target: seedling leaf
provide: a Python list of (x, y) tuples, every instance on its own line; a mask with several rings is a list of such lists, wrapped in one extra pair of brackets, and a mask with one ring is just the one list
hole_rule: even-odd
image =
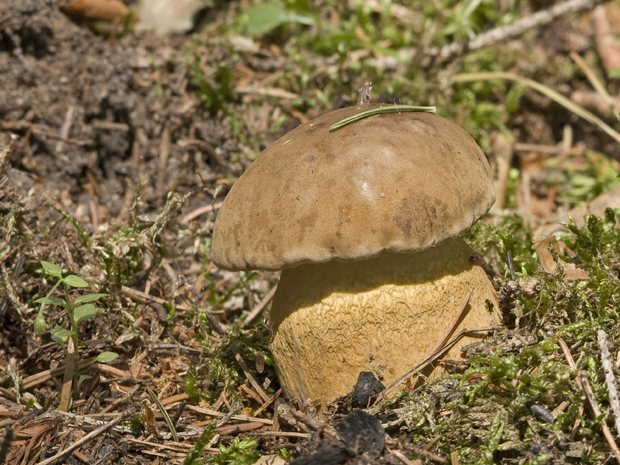
[(85, 305), (74, 308), (74, 319), (77, 324), (90, 319), (97, 314), (97, 308), (92, 304), (85, 304)]
[(168, 414), (163, 405), (153, 390), (147, 387), (147, 391), (157, 406), (161, 413), (170, 431), (175, 442), (178, 442), (179, 440), (176, 430), (172, 421)]
[(419, 112), (427, 112), (436, 113), (436, 106), (399, 105), (395, 105), (385, 106), (374, 108), (354, 115), (346, 118), (333, 124), (329, 127), (329, 132), (332, 132), (343, 127), (368, 117), (381, 113)]
[(79, 277), (75, 275), (70, 275), (64, 278), (64, 282), (69, 286), (78, 288), (89, 287), (88, 283), (86, 281)]
[(197, 371), (195, 366), (190, 366), (186, 374), (186, 376), (183, 382), (184, 390), (194, 404), (198, 404), (201, 400), (207, 400), (207, 395), (201, 391), (196, 387), (197, 377)]
[(77, 385), (77, 387), (78, 391), (83, 382), (89, 379), (92, 379), (92, 376), (83, 374), (81, 375), (80, 376)]
[(95, 362), (102, 363), (108, 363), (116, 359), (119, 355), (118, 353), (106, 351), (101, 353), (95, 358)]
[(243, 18), (245, 22), (244, 28), (245, 32), (251, 35), (267, 33), (280, 26), (286, 23), (298, 23), (306, 25), (315, 25), (315, 19), (311, 16), (307, 14), (298, 13), (274, 4), (262, 4), (250, 9), (245, 13)]
[(62, 328), (57, 327), (53, 329), (52, 330), (53, 334), (56, 336), (67, 338), (76, 334), (75, 331), (70, 330)]
[(45, 274), (56, 277), (62, 277), (62, 269), (58, 266), (52, 263), (44, 261), (41, 261), (42, 266), (44, 270)]
[(54, 305), (65, 305), (65, 300), (60, 298), (54, 297), (44, 297), (36, 300), (35, 303), (47, 304)]
[(51, 329), (51, 339), (56, 342), (62, 345), (65, 343), (68, 338), (76, 334), (75, 331), (68, 330), (57, 326)]
[(90, 294), (82, 296), (77, 297), (74, 302), (76, 305), (88, 302), (91, 302), (100, 299), (100, 298), (108, 296), (108, 294), (103, 293), (101, 294)]
[(214, 433), (217, 426), (217, 421), (213, 420), (210, 424), (206, 426), (197, 442), (191, 449), (183, 462), (183, 465), (203, 465), (204, 461), (200, 457), (203, 450), (212, 438)]

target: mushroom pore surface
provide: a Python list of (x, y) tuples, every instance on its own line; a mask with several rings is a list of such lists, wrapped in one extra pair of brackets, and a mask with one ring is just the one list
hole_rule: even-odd
[[(289, 396), (299, 399), (299, 393), (311, 400), (322, 399), (322, 405), (351, 391), (361, 371), (371, 371), (386, 384), (396, 380), (426, 358), (447, 330), (458, 312), (468, 292), (472, 292), (466, 312), (452, 336), (462, 329), (486, 326), (493, 321), (502, 321), (497, 313), (498, 303), (494, 288), (482, 268), (471, 263), (472, 250), (459, 238), (454, 238), (421, 252), (407, 254), (386, 252), (373, 259), (349, 262), (336, 261), (319, 264), (307, 264), (283, 271), (273, 303), (271, 313), (273, 336), (271, 347), (281, 384)], [(460, 359), (460, 348), (473, 340), (464, 337), (444, 358)], [(493, 310), (489, 309), (488, 301), (493, 304)]]

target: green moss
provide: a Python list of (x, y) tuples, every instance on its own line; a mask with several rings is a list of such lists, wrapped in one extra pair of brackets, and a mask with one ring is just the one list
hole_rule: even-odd
[[(616, 306), (620, 301), (619, 256), (620, 245), (619, 212), (607, 209), (604, 217), (585, 216), (585, 225), (579, 228), (572, 219), (562, 237), (575, 259), (565, 253), (554, 257), (587, 269), (592, 279), (570, 280), (560, 264), (555, 275), (543, 271), (532, 245), (531, 235), (520, 218), (508, 216), (496, 218), (498, 226), (480, 223), (466, 234), (466, 238), (475, 249), (489, 258), (493, 268), (507, 276), (507, 252), (512, 253), (518, 278), (534, 278), (539, 284), (537, 295), (513, 295), (506, 298), (504, 310), (519, 314), (516, 328), (497, 332), (487, 341), (468, 348), (469, 367), (464, 373), (444, 376), (409, 393), (404, 393), (375, 407), (375, 414), (385, 417), (388, 431), (406, 432), (414, 443), (423, 444), (441, 434), (439, 449), (447, 455), (457, 451), (460, 463), (471, 464), (512, 463), (517, 457), (520, 463), (544, 463), (553, 459), (566, 463), (576, 460), (580, 463), (601, 463), (611, 453), (601, 431), (601, 422), (609, 423), (607, 389), (602, 380), (601, 357), (595, 332), (602, 329), (608, 334), (611, 353), (616, 352), (620, 344), (620, 326)], [(594, 420), (582, 406), (582, 392), (576, 380), (577, 371), (587, 372), (598, 405), (605, 415)], [(560, 339), (570, 347), (578, 370), (571, 369), (559, 345)], [(498, 286), (503, 287), (509, 280), (498, 279)], [(398, 419), (388, 419), (396, 411)]]

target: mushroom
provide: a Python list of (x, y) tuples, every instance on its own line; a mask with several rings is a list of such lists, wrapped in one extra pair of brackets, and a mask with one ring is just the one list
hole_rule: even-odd
[[(385, 384), (395, 380), (420, 363), (445, 335), (468, 293), (472, 292), (466, 311), (453, 334), (463, 329), (488, 325), (492, 320), (499, 320), (497, 294), (483, 270), (472, 261), (473, 252), (458, 235), (473, 225), (494, 204), (495, 196), (489, 165), (482, 150), (462, 128), (437, 114), (416, 112), (378, 113), (330, 133), (330, 125), (379, 105), (368, 104), (329, 112), (292, 130), (265, 150), (231, 188), (219, 212), (213, 232), (211, 258), (218, 267), (231, 270), (283, 270), (270, 313), (273, 334), (271, 346), (280, 382), (289, 397), (316, 400), (326, 403), (350, 391), (361, 371), (370, 371)], [(459, 348), (473, 340), (465, 337), (446, 354), (450, 359), (460, 356)]]

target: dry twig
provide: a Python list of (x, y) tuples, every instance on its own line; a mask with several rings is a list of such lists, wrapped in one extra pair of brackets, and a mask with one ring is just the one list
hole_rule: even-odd
[(39, 124), (35, 124), (25, 121), (21, 121), (19, 122), (0, 122), (0, 129), (5, 130), (28, 130), (35, 134), (44, 136), (56, 140), (60, 140), (65, 143), (80, 146), (85, 146), (94, 143), (90, 140), (78, 140), (69, 138), (65, 138), (53, 132), (53, 130), (47, 126)]
[[(594, 418), (596, 419), (600, 417), (602, 413), (599, 407), (588, 378), (588, 372), (583, 371), (578, 373), (576, 380), (577, 385), (584, 391), (592, 412)], [(620, 462), (620, 450), (617, 445), (609, 428), (603, 421), (601, 424), (601, 428), (606, 439), (617, 461)], [(559, 337), (558, 342), (562, 350), (568, 364), (575, 370), (577, 370), (577, 366), (567, 345), (563, 339)]]
[(61, 139), (57, 142), (55, 150), (57, 154), (63, 151), (64, 145), (64, 139), (67, 139), (69, 134), (70, 129), (73, 123), (74, 107), (73, 105), (70, 105), (67, 110), (63, 123), (61, 127), (60, 134)]
[(281, 394), (283, 389), (279, 389), (275, 394), (270, 397), (268, 401), (265, 402), (262, 406), (257, 409), (254, 413), (255, 416), (258, 416), (276, 400)]
[(223, 202), (219, 202), (210, 204), (196, 209), (179, 219), (180, 224), (187, 224), (199, 216), (203, 214), (218, 210), (222, 207)]
[(599, 5), (594, 10), (592, 15), (593, 27), (595, 32), (594, 36), (597, 50), (602, 61), (604, 67), (607, 72), (620, 68), (620, 50), (616, 44), (615, 33), (612, 28), (609, 19), (608, 5)]
[[(33, 387), (44, 383), (63, 374), (65, 369), (63, 366), (52, 370), (46, 370), (23, 379), (20, 387), (25, 391)], [(131, 373), (121, 370), (110, 365), (97, 363), (89, 364), (89, 361), (85, 361), (84, 365), (88, 365), (90, 369), (96, 369), (101, 372), (120, 378), (131, 377)]]
[(161, 138), (159, 160), (157, 176), (156, 189), (157, 196), (162, 200), (166, 190), (166, 186), (165, 184), (167, 172), (167, 168), (170, 150), (171, 136), (170, 126), (166, 125), (162, 132)]
[[(224, 418), (227, 414), (213, 410), (187, 405), (187, 410), (206, 415), (214, 417)], [(267, 425), (273, 425), (273, 420), (243, 415), (233, 415), (231, 418), (232, 420), (248, 422), (260, 422)]]
[[(65, 368), (64, 373), (59, 410), (68, 411), (71, 399), (71, 391), (75, 374), (74, 372), (75, 366), (75, 357), (77, 356), (72, 338), (68, 338), (67, 340)], [(77, 386), (75, 386), (76, 390)]]
[(467, 294), (461, 306), (452, 322), (450, 326), (446, 331), (441, 339), (431, 351), (430, 355), (431, 355), (440, 350), (452, 334), (457, 326), (462, 317), (464, 312), (471, 297), (471, 291), (467, 293)]
[[(598, 95), (603, 99), (607, 107), (606, 111), (604, 113), (611, 111), (616, 114), (620, 111), (616, 101), (611, 96), (596, 74), (583, 58), (575, 52), (571, 52), (570, 55), (573, 60), (578, 65), (585, 75)], [(571, 100), (575, 101), (572, 93), (571, 95)]]
[(297, 94), (292, 93), (279, 88), (264, 88), (252, 86), (239, 86), (234, 89), (236, 93), (242, 94), (246, 94), (264, 96), (274, 97), (284, 99), (293, 100), (301, 98), (301, 96)]
[(443, 457), (430, 451), (431, 448), (428, 447), (428, 445), (423, 448), (417, 447), (411, 444), (406, 444), (404, 447), (412, 451), (416, 454), (429, 459), (435, 462), (444, 464), (448, 461)]
[(252, 375), (249, 371), (245, 362), (241, 356), (237, 347), (234, 344), (230, 346), (232, 350), (235, 354), (235, 358), (237, 362), (241, 368), (244, 374), (250, 383), (257, 393), (261, 398), (264, 403), (270, 400), (270, 398), (264, 391), (260, 385)]
[(441, 349), (431, 354), (417, 366), (393, 382), (383, 391), (378, 395), (377, 402), (385, 398), (402, 384), (409, 378), (418, 374), (425, 368), (432, 363), (443, 356), (447, 352), (461, 339), (466, 336), (477, 333), (502, 329), (505, 327), (497, 325), (497, 326), (480, 327), (478, 328), (464, 329)]
[(57, 454), (39, 463), (39, 465), (48, 465), (67, 455), (78, 448), (122, 422), (130, 415), (130, 412), (126, 411), (117, 416), (114, 420), (98, 428), (85, 436)]
[[(140, 303), (153, 302), (161, 304), (167, 304), (170, 302), (167, 300), (156, 297), (135, 289), (130, 288), (126, 286), (122, 286), (121, 291), (122, 295)], [(179, 304), (180, 305), (172, 304), (178, 309), (188, 311), (193, 309), (185, 305)]]
[(515, 37), (529, 30), (549, 24), (560, 17), (568, 14), (591, 10), (604, 1), (602, 0), (569, 0), (562, 3), (557, 4), (545, 10), (539, 11), (529, 16), (523, 18), (511, 24), (495, 28), (479, 35), (475, 38), (466, 42), (458, 42), (445, 45), (441, 47), (434, 47), (426, 51), (426, 55), (432, 59), (428, 61), (428, 65), (436, 64), (440, 62), (502, 42)]
[(321, 431), (328, 437), (336, 439), (340, 437), (335, 428), (325, 422), (307, 415), (297, 410), (290, 405), (284, 403), (279, 405), (278, 409), (278, 413), (280, 416), (283, 412), (287, 415), (300, 422), (312, 430), (317, 431)]
[(613, 365), (611, 361), (611, 357), (608, 346), (606, 333), (600, 329), (597, 333), (599, 347), (601, 351), (601, 356), (602, 364), (605, 374), (606, 385), (608, 393), (610, 406), (613, 413), (617, 432), (620, 436), (620, 404), (616, 384), (616, 379), (613, 372)]
[(422, 461), (418, 459), (414, 460), (408, 459), (403, 453), (398, 450), (388, 449), (393, 455), (399, 459), (406, 465), (421, 465)]
[(265, 296), (257, 306), (253, 308), (247, 317), (240, 325), (241, 328), (243, 328), (256, 318), (263, 310), (273, 298), (277, 289), (277, 285), (274, 285), (272, 288)]

